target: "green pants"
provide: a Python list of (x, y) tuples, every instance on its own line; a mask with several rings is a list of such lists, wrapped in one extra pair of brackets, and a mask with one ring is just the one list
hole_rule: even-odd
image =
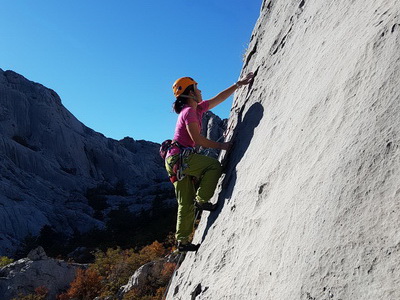
[[(208, 202), (213, 195), (220, 176), (222, 171), (220, 162), (216, 159), (195, 153), (190, 155), (184, 160), (184, 164), (187, 165), (183, 172), (186, 176), (180, 181), (176, 181), (174, 184), (178, 207), (176, 231), (176, 241), (187, 242), (193, 230), (195, 214), (194, 200), (203, 203)], [(166, 163), (166, 168), (169, 175), (173, 174), (172, 168), (179, 155), (175, 155), (167, 158)], [(197, 180), (196, 187), (193, 179)]]

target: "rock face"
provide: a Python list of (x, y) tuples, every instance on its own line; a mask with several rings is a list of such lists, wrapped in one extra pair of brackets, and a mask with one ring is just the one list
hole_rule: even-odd
[(226, 173), (213, 200), (220, 202), (220, 209), (212, 214), (204, 213), (193, 241), (202, 243), (198, 252), (187, 256), (169, 290), (167, 299), (400, 299), (400, 237), (398, 227), (400, 220), (400, 84), (400, 4), (394, 1), (351, 1), (264, 1), (245, 59), (242, 75), (252, 70), (257, 74), (253, 83), (237, 92), (228, 124), (229, 138), (236, 140), (235, 148), (226, 158)]
[(47, 257), (42, 247), (30, 251), (27, 258), (21, 259), (0, 269), (0, 294), (2, 300), (7, 300), (12, 299), (21, 294), (24, 295), (33, 294), (36, 288), (45, 287), (48, 291), (47, 299), (55, 299), (57, 295), (67, 289), (74, 278), (78, 268), (85, 268), (85, 265), (72, 264), (53, 259)]
[(95, 196), (97, 191), (107, 195), (108, 207), (116, 207), (120, 203), (126, 203), (131, 210), (149, 208), (153, 199), (160, 193), (170, 193), (172, 187), (169, 182), (161, 159), (158, 154), (159, 144), (143, 141), (136, 141), (131, 138), (126, 138), (120, 141), (107, 138), (82, 124), (62, 105), (59, 96), (53, 91), (39, 84), (30, 81), (17, 73), (0, 69), (0, 165), (0, 255), (10, 255), (27, 235), (37, 235), (44, 226), (49, 226), (55, 231), (69, 235), (75, 232), (83, 232), (95, 227), (102, 228), (105, 223), (94, 216), (96, 203), (88, 201), (88, 191)]
[[(87, 231), (95, 227), (103, 229), (108, 213), (122, 205), (132, 211), (151, 208), (152, 202), (156, 199), (162, 199), (167, 205), (175, 202), (173, 196), (173, 188), (168, 179), (163, 162), (158, 153), (159, 144), (145, 141), (137, 141), (128, 137), (119, 141), (107, 138), (82, 124), (63, 106), (59, 97), (54, 91), (31, 81), (12, 71), (4, 71), (0, 69), (0, 165), (0, 255), (11, 255), (26, 236), (36, 236), (44, 229), (49, 229), (66, 236)], [(206, 112), (203, 122), (203, 134), (215, 140), (221, 136), (226, 124), (226, 120), (222, 120), (211, 112)], [(218, 156), (217, 151), (208, 154)]]
[[(201, 134), (211, 140), (216, 141), (222, 142), (224, 139), (224, 132), (226, 131), (227, 123), (227, 119), (222, 119), (210, 111), (208, 111), (203, 115), (202, 126), (202, 130)], [(206, 155), (217, 158), (220, 152), (221, 151), (217, 149), (213, 149), (209, 148), (210, 149), (202, 149), (201, 152)]]

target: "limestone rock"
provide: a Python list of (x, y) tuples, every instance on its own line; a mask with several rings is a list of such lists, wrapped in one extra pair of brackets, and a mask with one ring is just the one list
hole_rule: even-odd
[(262, 5), (260, 16), (255, 26), (244, 62), (242, 75), (253, 70), (256, 75), (253, 83), (237, 91), (228, 123), (229, 135), (235, 142), (235, 148), (225, 158), (226, 174), (221, 180), (217, 194), (212, 201), (220, 201), (219, 209), (211, 214), (204, 212), (194, 240), (202, 245), (196, 254), (188, 254), (170, 288), (167, 299), (340, 299), (400, 299), (400, 238), (398, 227), (400, 220), (400, 84), (400, 4), (395, 1), (330, 1), (326, 0), (306, 1), (266, 1)]
[(135, 288), (136, 289), (141, 289), (147, 285), (148, 285), (151, 280), (152, 279), (160, 277), (161, 271), (163, 270), (164, 264), (168, 261), (168, 257), (164, 259), (161, 259), (147, 263), (142, 266), (138, 269), (135, 272), (131, 277), (126, 285), (121, 287), (119, 297), (122, 298), (124, 294)]
[(56, 232), (69, 236), (76, 232), (85, 232), (95, 227), (104, 228), (104, 221), (96, 218), (94, 204), (87, 197), (88, 191), (104, 192), (108, 207), (117, 207), (121, 203), (127, 204), (131, 211), (151, 208), (151, 203), (157, 195), (162, 198), (172, 192), (173, 188), (169, 183), (163, 163), (158, 153), (159, 144), (145, 141), (138, 141), (128, 138), (119, 141), (107, 138), (82, 124), (62, 105), (60, 97), (52, 90), (31, 81), (12, 71), (4, 71), (0, 69), (0, 166), (0, 251), (0, 255), (11, 255), (27, 235), (37, 236), (44, 226), (49, 226)]
[(0, 294), (2, 300), (7, 300), (12, 299), (20, 294), (24, 295), (33, 294), (38, 287), (44, 287), (49, 291), (48, 295), (48, 299), (55, 299), (57, 295), (67, 289), (75, 277), (75, 274), (78, 268), (86, 268), (86, 265), (73, 264), (58, 260), (48, 258), (42, 249), (35, 249), (28, 255), (32, 258), (23, 258), (0, 269)]

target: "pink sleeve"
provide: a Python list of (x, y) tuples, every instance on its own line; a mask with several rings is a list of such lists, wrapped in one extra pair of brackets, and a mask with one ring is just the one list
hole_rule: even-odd
[(199, 116), (202, 116), (203, 113), (207, 111), (208, 111), (209, 105), (208, 101), (201, 101), (203, 102), (199, 103), (196, 109), (189, 107), (184, 113), (182, 117), (182, 119), (185, 123), (185, 125), (187, 125), (191, 123), (199, 123)]
[(200, 108), (201, 109), (201, 113), (203, 113), (209, 110), (209, 102), (207, 101), (202, 101), (199, 105), (198, 103), (198, 108)]

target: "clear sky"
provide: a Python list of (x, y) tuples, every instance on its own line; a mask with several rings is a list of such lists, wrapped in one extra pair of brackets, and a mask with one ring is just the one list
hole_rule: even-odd
[[(172, 110), (173, 96), (171, 86), (178, 77), (191, 76), (198, 82), (204, 99), (210, 98), (237, 81), (253, 28), (258, 18), (262, 0), (156, 0), (152, 1), (122, 0), (111, 1), (99, 0), (71, 0), (65, 1), (43, 0), (10, 0), (1, 2), (0, 33), (1, 40), (0, 55), (0, 69), (12, 70), (57, 92), (66, 108), (87, 126), (113, 139), (121, 139), (126, 136), (160, 143), (173, 135), (177, 115)], [(212, 111), (223, 118), (228, 117), (232, 101), (232, 97)]]

